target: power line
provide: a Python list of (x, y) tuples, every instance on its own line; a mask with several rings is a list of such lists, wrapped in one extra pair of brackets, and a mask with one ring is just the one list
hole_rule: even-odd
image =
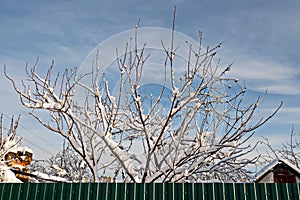
[[(28, 132), (37, 137), (44, 142), (58, 150), (62, 150), (58, 148), (54, 145), (50, 143), (46, 140), (40, 136), (29, 129), (20, 124), (18, 125)], [(9, 119), (11, 118), (7, 115), (8, 114), (3, 113), (5, 117), (7, 117)]]
[[(38, 148), (51, 156), (53, 155), (51, 152), (42, 147), (37, 144), (34, 143), (27, 139), (23, 137), (21, 139), (31, 144), (32, 145), (37, 147)], [(3, 128), (3, 130), (10, 130), (2, 125), (2, 127), (0, 127), (1, 128)]]
[(22, 140), (23, 140), (38, 148), (46, 153), (51, 156), (53, 155), (53, 153), (38, 145), (23, 137)]
[[(41, 137), (37, 134), (20, 124), (18, 126), (23, 128), (24, 130), (33, 135), (44, 142), (58, 150), (60, 151), (62, 150), (58, 148), (54, 145), (48, 142), (48, 141)], [(42, 151), (50, 155), (51, 157), (53, 154), (53, 153), (44, 148), (37, 144), (32, 142), (31, 141), (27, 139), (23, 136), (22, 139), (23, 140), (38, 148)], [(2, 113), (6, 118), (11, 119), (7, 114), (3, 113)], [(25, 113), (22, 111), (21, 111), (21, 112)], [(4, 129), (6, 128), (4, 127), (3, 127)], [(7, 127), (6, 129), (8, 130)]]
[[(50, 143), (46, 140), (37, 134), (27, 128), (20, 124), (18, 125), (27, 131), (41, 140), (46, 143), (58, 150), (61, 150), (58, 148), (54, 145)], [(7, 102), (8, 102), (13, 105), (11, 101), (10, 101), (5, 97), (2, 95), (0, 96)], [(11, 118), (7, 115), (8, 114), (3, 113), (5, 117), (7, 117), (9, 119)], [(19, 110), (18, 111), (24, 114), (28, 114), (24, 112), (25, 111)]]

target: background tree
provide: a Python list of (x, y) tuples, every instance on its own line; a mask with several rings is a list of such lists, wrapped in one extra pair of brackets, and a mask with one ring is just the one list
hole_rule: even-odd
[[(36, 64), (30, 68), (26, 65), (27, 82), (23, 82), (20, 88), (4, 69), (5, 75), (12, 83), (14, 90), (19, 94), (21, 103), (26, 107), (32, 109), (31, 115), (46, 128), (63, 136), (91, 170), (93, 181), (99, 181), (99, 176), (108, 175), (121, 181), (132, 182), (193, 182), (218, 180), (223, 181), (239, 181), (249, 176), (245, 166), (255, 162), (257, 158), (251, 158), (244, 156), (255, 148), (256, 144), (250, 146), (247, 142), (257, 128), (264, 124), (277, 112), (279, 108), (265, 118), (258, 118), (255, 113), (264, 98), (258, 97), (254, 102), (244, 101), (246, 89), (245, 85), (240, 85), (238, 80), (227, 76), (232, 66), (220, 67), (220, 61), (215, 58), (221, 44), (211, 48), (202, 46), (202, 32), (199, 33), (199, 47), (193, 47), (188, 41), (189, 53), (184, 72), (175, 73), (179, 66), (176, 61), (176, 51), (173, 21), (173, 28), (171, 32), (170, 47), (166, 47), (163, 40), (162, 45), (164, 51), (160, 58), (165, 58), (161, 65), (161, 73), (164, 77), (156, 95), (144, 93), (140, 89), (143, 85), (145, 63), (150, 56), (146, 51), (147, 44), (139, 46), (138, 39), (138, 27), (134, 37), (127, 42), (125, 52), (117, 52), (115, 70), (119, 72), (118, 77), (117, 92), (113, 92), (104, 74), (101, 73), (96, 56), (90, 73), (77, 75), (77, 68), (67, 70), (62, 74), (53, 75), (53, 62), (44, 76), (37, 72)], [(80, 88), (85, 96), (82, 104), (75, 97)], [(47, 111), (48, 117), (37, 111)]]
[[(0, 182), (11, 182), (15, 183), (30, 182), (43, 182), (47, 181), (54, 182), (67, 182), (68, 179), (42, 173), (43, 172), (36, 171), (34, 172), (29, 170), (29, 166), (32, 160), (32, 150), (27, 147), (21, 146), (21, 138), (16, 136), (16, 132), (19, 124), (20, 114), (16, 121), (12, 116), (10, 126), (7, 130), (7, 135), (3, 135), (3, 131), (5, 129), (2, 123), (3, 121), (3, 114), (1, 114), (0, 123), (0, 156), (1, 160), (0, 161)], [(73, 169), (71, 175), (75, 175), (71, 179), (75, 179), (77, 178), (74, 173)], [(67, 154), (62, 156), (62, 158), (66, 158)], [(76, 165), (72, 167), (76, 169)], [(84, 168), (81, 172), (85, 172)], [(69, 160), (69, 162), (74, 161), (74, 160)], [(75, 161), (73, 165), (77, 164)], [(68, 162), (67, 160), (64, 162)]]
[(16, 131), (18, 126), (19, 120), (19, 116), (17, 120), (15, 120), (12, 116), (10, 126), (7, 130), (7, 134), (3, 135), (4, 126), (3, 125), (3, 114), (1, 114), (0, 121), (0, 159), (1, 157), (0, 166), (0, 182), (22, 182), (22, 181), (16, 178), (15, 174), (11, 171), (9, 165), (8, 167), (8, 162), (12, 161), (10, 160), (5, 160), (5, 155), (13, 149), (14, 149), (20, 146), (21, 139), (20, 138), (16, 136)]
[(63, 150), (57, 153), (57, 154), (46, 160), (35, 160), (31, 165), (31, 167), (32, 171), (36, 171), (44, 173), (49, 175), (62, 177), (67, 179), (68, 180), (72, 180), (72, 182), (89, 182), (93, 181), (90, 178), (92, 177), (90, 171), (88, 167), (86, 167), (85, 161), (81, 159), (81, 155), (80, 157), (69, 144), (64, 143), (63, 148)]
[(20, 146), (21, 140), (22, 139), (16, 136), (16, 132), (18, 127), (20, 116), (19, 116), (17, 120), (14, 120), (14, 117), (11, 118), (11, 121), (9, 129), (7, 129), (7, 134), (5, 135), (3, 135), (4, 126), (3, 125), (3, 114), (1, 114), (0, 119), (0, 155), (2, 162), (4, 159), (4, 155), (10, 151), (10, 150), (19, 146)]
[(262, 155), (259, 161), (259, 164), (263, 166), (268, 163), (275, 159), (285, 159), (287, 160), (298, 168), (300, 169), (300, 146), (299, 135), (295, 131), (293, 126), (289, 136), (290, 139), (282, 144), (281, 148), (276, 148), (272, 146), (269, 142), (267, 138), (264, 139), (266, 140), (262, 143), (267, 146), (267, 150), (264, 154), (263, 152)]

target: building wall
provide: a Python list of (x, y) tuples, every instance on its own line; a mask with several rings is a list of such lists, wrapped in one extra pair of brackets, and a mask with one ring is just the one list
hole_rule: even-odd
[(285, 164), (279, 163), (281, 164), (278, 164), (272, 168), (268, 169), (256, 182), (261, 183), (300, 183), (300, 178), (299, 173), (287, 165)]
[(263, 177), (260, 181), (259, 179), (259, 183), (274, 183), (274, 173), (273, 172), (269, 172), (264, 176)]

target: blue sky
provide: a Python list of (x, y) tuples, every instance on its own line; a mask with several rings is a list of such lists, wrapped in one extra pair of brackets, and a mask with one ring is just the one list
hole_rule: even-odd
[[(255, 97), (268, 88), (269, 95), (259, 114), (269, 114), (283, 99), (284, 105), (278, 114), (266, 125), (257, 131), (256, 138), (268, 137), (272, 143), (279, 144), (288, 139), (288, 134), (294, 124), (296, 133), (300, 134), (300, 66), (300, 38), (300, 1), (296, 0), (283, 1), (277, 0), (230, 0), (226, 1), (194, 0), (156, 0), (152, 1), (140, 0), (115, 1), (111, 0), (99, 1), (83, 1), (78, 0), (68, 1), (43, 1), (31, 0), (25, 1), (9, 0), (0, 0), (0, 66), (6, 65), (10, 74), (19, 80), (25, 77), (24, 68), (26, 63), (33, 64), (36, 58), (39, 57), (39, 69), (42, 71), (47, 69), (54, 58), (57, 71), (69, 67), (80, 66), (85, 58), (93, 48), (111, 36), (133, 28), (140, 17), (140, 27), (155, 27), (170, 28), (172, 22), (173, 6), (177, 5), (176, 30), (196, 40), (198, 39), (198, 30), (203, 31), (203, 39), (206, 44), (212, 46), (220, 42), (225, 42), (219, 53), (219, 57), (224, 65), (233, 62), (232, 76), (245, 81), (250, 91), (250, 97)], [(8, 116), (22, 114), (18, 135), (24, 138), (23, 144), (33, 149), (36, 158), (43, 159), (53, 152), (57, 152), (63, 146), (60, 137), (48, 131), (36, 122), (28, 115), (29, 111), (21, 106), (17, 96), (8, 82), (0, 72), (0, 112)]]

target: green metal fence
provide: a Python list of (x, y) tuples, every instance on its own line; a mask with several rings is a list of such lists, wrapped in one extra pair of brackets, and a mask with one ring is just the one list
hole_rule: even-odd
[(50, 200), (90, 200), (94, 199), (105, 200), (170, 200), (174, 199), (183, 200), (217, 200), (226, 199), (238, 200), (242, 199), (251, 200), (299, 200), (300, 190), (300, 184), (287, 184), (283, 183), (279, 184), (247, 183), (200, 183), (194, 184), (186, 183), (182, 184), (178, 183), (166, 183), (162, 184), (158, 183), (137, 184), (131, 183), (25, 183), (21, 184), (11, 183), (7, 183), (3, 184), (0, 184), (0, 200), (41, 200), (45, 199)]

